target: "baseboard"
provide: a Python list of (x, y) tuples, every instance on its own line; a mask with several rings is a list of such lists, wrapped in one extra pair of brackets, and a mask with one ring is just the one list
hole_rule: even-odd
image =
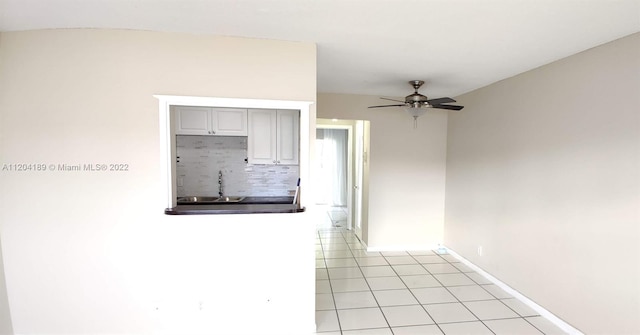
[(451, 255), (467, 266), (481, 275), (514, 297), (522, 302), (558, 327), (565, 332), (572, 335), (584, 335), (583, 333), (558, 317), (543, 307), (539, 305), (519, 292), (480, 268), (451, 249), (445, 247), (447, 253)]

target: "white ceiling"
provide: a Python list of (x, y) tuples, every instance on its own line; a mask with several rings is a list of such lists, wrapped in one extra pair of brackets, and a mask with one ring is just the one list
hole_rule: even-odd
[(329, 0), (0, 0), (0, 31), (11, 31), (54, 28), (116, 28), (226, 35), (297, 41), (316, 42), (318, 47), (318, 91), (326, 92), (394, 96), (403, 96), (412, 92), (406, 81), (416, 79), (427, 80), (421, 92), (432, 98), (458, 95), (621, 37), (640, 31), (640, 0)]

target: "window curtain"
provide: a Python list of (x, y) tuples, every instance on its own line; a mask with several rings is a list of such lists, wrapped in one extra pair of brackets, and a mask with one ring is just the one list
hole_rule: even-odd
[(325, 205), (346, 207), (347, 203), (347, 138), (348, 134), (346, 129), (317, 129), (316, 140), (316, 153), (318, 158), (317, 163), (317, 167), (318, 175), (316, 188), (318, 196), (317, 203)]

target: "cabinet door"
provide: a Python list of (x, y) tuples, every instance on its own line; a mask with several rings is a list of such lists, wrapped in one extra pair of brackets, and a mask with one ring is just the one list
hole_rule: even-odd
[(277, 115), (277, 164), (290, 165), (299, 165), (299, 111), (295, 110), (278, 110)]
[(277, 123), (277, 110), (255, 109), (250, 109), (248, 112), (248, 162), (251, 164), (277, 164), (277, 159), (276, 153), (277, 147)]
[(206, 107), (183, 107), (177, 106), (174, 108), (176, 115), (176, 134), (181, 135), (207, 135), (211, 133), (211, 117), (210, 108)]
[(225, 108), (212, 108), (212, 128), (215, 134), (215, 135), (228, 136), (247, 136), (247, 109)]

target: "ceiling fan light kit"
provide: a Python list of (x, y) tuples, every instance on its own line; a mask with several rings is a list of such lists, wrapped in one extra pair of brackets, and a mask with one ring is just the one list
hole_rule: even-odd
[(414, 107), (408, 107), (404, 109), (406, 110), (405, 111), (413, 117), (414, 121), (414, 129), (418, 128), (417, 127), (417, 121), (418, 117), (422, 116), (422, 115), (426, 114), (426, 108)]
[(402, 102), (402, 104), (371, 106), (368, 108), (393, 107), (402, 107), (414, 118), (414, 128), (417, 128), (417, 119), (426, 113), (426, 108), (431, 108), (453, 110), (460, 110), (464, 108), (463, 106), (451, 105), (447, 105), (447, 103), (457, 102), (455, 100), (447, 97), (432, 99), (428, 99), (427, 96), (418, 93), (418, 89), (425, 83), (421, 80), (413, 80), (408, 82), (414, 89), (414, 93), (406, 96), (404, 101), (385, 98), (380, 99)]

